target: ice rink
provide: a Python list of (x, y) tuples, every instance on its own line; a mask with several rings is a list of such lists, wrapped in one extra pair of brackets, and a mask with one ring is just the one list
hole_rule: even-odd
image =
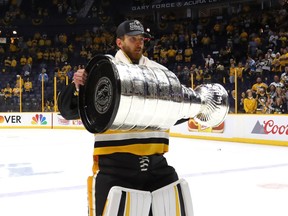
[[(246, 144), (211, 141), (176, 138), (170, 138), (170, 152), (166, 154), (169, 163), (176, 168), (178, 174), (189, 182), (193, 202), (194, 216), (288, 216), (288, 147), (282, 147)], [(0, 216), (87, 216), (86, 189), (86, 179), (91, 172), (93, 145), (93, 135), (84, 130), (12, 129), (1, 129), (0, 134)]]

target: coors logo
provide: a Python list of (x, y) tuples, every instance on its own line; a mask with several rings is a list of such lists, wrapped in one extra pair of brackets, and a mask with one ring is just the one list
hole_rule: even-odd
[(274, 120), (263, 121), (263, 125), (262, 126), (258, 120), (257, 122), (253, 129), (251, 133), (254, 134), (271, 134), (284, 135), (288, 135), (288, 125), (279, 125), (275, 124)]

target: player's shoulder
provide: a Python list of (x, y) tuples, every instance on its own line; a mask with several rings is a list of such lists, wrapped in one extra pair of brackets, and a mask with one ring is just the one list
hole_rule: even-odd
[(140, 64), (141, 62), (141, 64), (149, 67), (158, 68), (164, 70), (168, 70), (166, 67), (160, 64), (155, 61), (151, 60), (148, 58), (144, 56), (142, 56)]

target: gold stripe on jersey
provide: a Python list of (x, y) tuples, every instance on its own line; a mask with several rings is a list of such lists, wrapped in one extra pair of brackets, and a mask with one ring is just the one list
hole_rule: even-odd
[(88, 202), (88, 212), (89, 216), (96, 216), (96, 212), (95, 199), (95, 185), (96, 175), (92, 175), (94, 176), (89, 176), (87, 180), (87, 194), (88, 198), (87, 196)]
[(126, 211), (125, 216), (130, 216), (130, 205), (131, 203), (130, 192), (127, 192), (126, 203)]
[(123, 146), (104, 147), (94, 148), (94, 155), (103, 155), (117, 153), (129, 153), (141, 156), (145, 155), (162, 154), (167, 153), (169, 148), (168, 144), (154, 144), (148, 143), (150, 144), (138, 144)]
[(177, 185), (175, 185), (174, 188), (175, 200), (176, 212), (176, 216), (181, 216), (180, 203), (179, 199), (179, 195)]

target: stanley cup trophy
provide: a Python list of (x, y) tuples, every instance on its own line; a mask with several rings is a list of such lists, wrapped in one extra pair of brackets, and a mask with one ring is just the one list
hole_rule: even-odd
[(227, 92), (220, 84), (209, 84), (201, 85), (194, 90), (181, 85), (178, 79), (174, 73), (168, 70), (164, 70), (157, 68), (151, 68), (139, 65), (127, 64), (115, 61), (114, 57), (107, 55), (100, 55), (95, 57), (87, 64), (86, 69), (88, 76), (86, 84), (80, 87), (79, 94), (79, 111), (81, 119), (86, 129), (92, 133), (100, 133), (108, 130), (142, 130), (146, 129), (157, 130), (167, 130), (179, 120), (185, 118), (192, 118), (203, 127), (211, 127), (219, 125), (224, 121), (229, 109)]

